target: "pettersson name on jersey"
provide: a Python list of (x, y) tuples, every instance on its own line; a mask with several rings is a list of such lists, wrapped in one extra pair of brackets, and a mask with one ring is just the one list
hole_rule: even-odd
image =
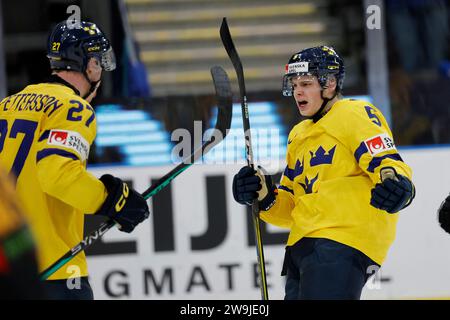
[(68, 148), (76, 152), (80, 157), (83, 162), (88, 158), (89, 152), (89, 148), (90, 150), (89, 143), (77, 132), (64, 130), (54, 129), (50, 131), (50, 133), (46, 144)]
[(395, 145), (391, 137), (390, 138), (388, 134), (381, 134), (364, 141), (365, 144), (367, 148), (371, 155), (376, 155), (382, 152), (390, 150), (396, 150)]

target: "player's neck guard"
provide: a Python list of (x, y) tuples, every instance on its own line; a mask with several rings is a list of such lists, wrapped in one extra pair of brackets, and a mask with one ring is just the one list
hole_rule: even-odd
[(74, 87), (74, 86), (57, 75), (53, 74), (44, 82), (51, 83), (58, 83), (66, 86), (70, 88), (74, 91), (76, 95), (80, 96), (80, 93), (78, 89)]

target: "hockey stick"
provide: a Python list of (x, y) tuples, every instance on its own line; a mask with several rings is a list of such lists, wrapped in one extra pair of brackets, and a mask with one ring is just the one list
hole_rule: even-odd
[[(240, 92), (244, 132), (245, 136), (246, 152), (246, 156), (247, 164), (253, 168), (254, 168), (253, 154), (251, 140), (250, 126), (248, 108), (243, 69), (241, 61), (232, 39), (226, 19), (224, 17), (220, 29), (220, 34), (222, 42), (235, 69), (237, 76)], [(256, 246), (257, 252), (258, 264), (260, 275), (259, 281), (262, 300), (269, 300), (268, 294), (263, 246), (260, 228), (259, 210), (257, 200), (252, 203), (252, 215), (257, 247)]]
[[(185, 158), (182, 162), (142, 193), (142, 196), (147, 200), (159, 192), (171, 182), (176, 177), (192, 165), (199, 158), (223, 140), (227, 134), (230, 127), (232, 115), (232, 94), (229, 80), (225, 70), (219, 66), (215, 66), (211, 68), (211, 73), (215, 89), (218, 106), (218, 110), (217, 121), (215, 127), (221, 134), (220, 139), (214, 136), (200, 147), (195, 150), (191, 155)], [(84, 250), (91, 245), (113, 227), (116, 223), (110, 219), (100, 225), (99, 228), (87, 236), (78, 244), (69, 251), (40, 274), (41, 280), (46, 280), (53, 274), (72, 259), (80, 252)]]

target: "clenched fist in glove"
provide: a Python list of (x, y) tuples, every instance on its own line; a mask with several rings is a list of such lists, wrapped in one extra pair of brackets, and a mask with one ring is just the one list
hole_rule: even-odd
[(397, 174), (394, 168), (390, 167), (384, 167), (380, 172), (382, 182), (376, 184), (375, 188), (372, 189), (371, 195), (372, 195), (370, 204), (376, 208), (392, 213), (396, 213), (410, 204), (415, 196), (415, 190), (414, 186), (410, 180), (404, 176)]
[(251, 166), (245, 166), (234, 176), (233, 183), (233, 195), (235, 200), (239, 203), (245, 205), (251, 205), (254, 200), (258, 198), (258, 202), (260, 210), (268, 210), (275, 202), (276, 187), (272, 183), (271, 175), (268, 175), (262, 167), (258, 166), (258, 171), (255, 171)]
[(440, 225), (446, 232), (450, 233), (450, 194), (442, 203), (439, 209), (438, 210), (438, 222), (439, 220)]
[(120, 225), (119, 230), (129, 233), (133, 231), (135, 227), (149, 216), (149, 209), (146, 201), (138, 192), (131, 188), (129, 188), (127, 184), (120, 179), (108, 174), (102, 176), (100, 179), (105, 186), (108, 192), (108, 196), (102, 206), (95, 214), (107, 216), (112, 219)]

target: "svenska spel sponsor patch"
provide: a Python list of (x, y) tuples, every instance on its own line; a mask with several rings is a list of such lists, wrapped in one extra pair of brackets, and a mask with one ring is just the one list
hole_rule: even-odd
[(298, 63), (286, 64), (285, 68), (286, 74), (293, 73), (297, 73), (308, 72), (309, 70), (309, 62), (296, 62)]
[(52, 145), (57, 146), (68, 148), (76, 152), (80, 157), (83, 162), (88, 158), (89, 152), (90, 147), (88, 142), (84, 138), (84, 137), (77, 132), (73, 131), (63, 130), (58, 129), (54, 129), (50, 131), (50, 133), (47, 142), (48, 145)]
[(392, 139), (388, 134), (384, 133), (373, 137), (364, 141), (365, 144), (367, 148), (371, 155), (375, 155), (385, 151), (392, 150), (396, 150), (395, 145)]

